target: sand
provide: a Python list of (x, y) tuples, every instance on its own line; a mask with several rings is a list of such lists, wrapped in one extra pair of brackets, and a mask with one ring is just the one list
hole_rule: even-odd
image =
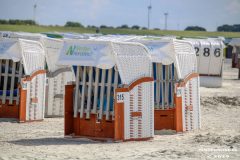
[[(85, 139), (68, 139), (63, 137), (63, 118), (46, 118), (43, 122), (25, 123), (17, 123), (8, 119), (0, 119), (0, 159), (31, 159), (35, 160), (46, 159), (240, 159), (240, 80), (237, 80), (238, 74), (238, 69), (231, 69), (231, 59), (226, 59), (225, 62), (223, 78), (223, 87), (214, 89), (201, 87), (201, 111), (202, 129), (181, 134), (177, 134), (167, 130), (155, 133), (154, 140), (149, 141), (117, 143), (109, 142), (98, 142)], [(238, 151), (201, 151), (201, 149), (231, 149)]]

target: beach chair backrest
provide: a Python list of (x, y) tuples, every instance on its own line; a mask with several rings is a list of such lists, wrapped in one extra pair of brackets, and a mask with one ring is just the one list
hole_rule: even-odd
[(48, 69), (48, 71), (52, 73), (56, 71), (60, 68), (55, 65), (56, 62), (60, 53), (64, 43), (63, 40), (50, 38), (43, 37), (45, 38), (41, 38), (40, 42), (43, 44), (44, 50), (46, 54), (46, 58)]
[(22, 58), (24, 66), (25, 74), (26, 75), (30, 75), (34, 72), (38, 70), (43, 70), (44, 68), (45, 54), (42, 46), (39, 42), (26, 40), (21, 39), (19, 42), (22, 50)]
[(150, 56), (147, 49), (144, 45), (138, 43), (120, 42), (113, 42), (112, 44), (114, 52), (116, 55), (116, 61), (119, 72), (121, 76), (121, 79), (123, 84), (127, 84), (129, 85), (136, 80), (143, 77), (151, 77), (151, 61)]

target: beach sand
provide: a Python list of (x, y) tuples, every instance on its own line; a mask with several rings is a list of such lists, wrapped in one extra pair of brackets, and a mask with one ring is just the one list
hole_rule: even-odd
[[(23, 123), (18, 123), (9, 119), (0, 119), (0, 159), (31, 159), (35, 160), (46, 159), (118, 159), (236, 159), (240, 159), (240, 80), (237, 80), (238, 76), (238, 69), (231, 69), (231, 59), (226, 59), (224, 64), (223, 85), (221, 88), (207, 88), (201, 87), (201, 115), (202, 129), (180, 134), (176, 134), (169, 130), (165, 130), (156, 132), (153, 140), (147, 141), (126, 142), (120, 143), (91, 141), (86, 139), (72, 139), (64, 138), (64, 118), (46, 118), (43, 122)], [(202, 149), (231, 149), (238, 151), (199, 151)]]

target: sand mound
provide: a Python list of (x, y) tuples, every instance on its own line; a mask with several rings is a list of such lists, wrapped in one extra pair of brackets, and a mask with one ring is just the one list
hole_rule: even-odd
[(195, 136), (194, 141), (199, 143), (204, 142), (210, 143), (211, 144), (224, 145), (231, 146), (235, 143), (239, 143), (240, 141), (240, 135), (235, 136), (225, 135), (219, 135), (212, 133), (208, 132), (210, 133), (204, 134), (206, 135), (200, 134)]
[(201, 104), (202, 105), (217, 105), (221, 104), (235, 106), (240, 106), (240, 96), (232, 97), (222, 96), (218, 97), (220, 96), (216, 97), (202, 97), (200, 98)]

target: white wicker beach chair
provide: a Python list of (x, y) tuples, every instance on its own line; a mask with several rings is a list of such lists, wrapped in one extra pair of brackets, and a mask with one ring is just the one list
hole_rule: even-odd
[[(154, 90), (155, 96), (154, 102), (155, 106), (155, 110), (154, 113), (155, 117), (154, 122), (155, 122), (154, 127), (155, 130), (168, 129), (176, 130), (178, 132), (182, 132), (188, 130), (192, 130), (201, 128), (200, 109), (199, 78), (197, 72), (197, 61), (194, 49), (191, 43), (186, 41), (169, 38), (155, 37), (139, 37), (130, 41), (144, 44), (148, 49), (151, 56), (152, 64), (152, 77), (154, 78), (155, 86)], [(189, 116), (192, 118), (184, 118)], [(178, 94), (177, 90), (178, 91), (182, 94)], [(186, 124), (190, 126), (191, 127), (187, 127)]]
[(72, 65), (76, 76), (76, 85), (66, 85), (65, 92), (65, 136), (76, 137), (83, 137), (101, 141), (110, 140), (118, 141), (139, 140), (143, 140), (152, 139), (154, 132), (153, 127), (154, 123), (153, 118), (153, 78), (151, 78), (151, 61), (150, 56), (146, 47), (138, 43), (114, 41), (109, 38), (104, 39), (97, 38), (86, 40), (64, 39), (64, 45), (56, 64), (64, 66)]
[[(1, 56), (0, 55), (1, 77), (1, 85), (3, 89), (1, 97), (0, 117), (11, 118), (18, 118), (21, 122), (44, 120), (45, 93), (45, 86), (46, 72), (44, 69), (45, 54), (42, 46), (39, 42), (27, 40), (19, 39), (4, 38), (0, 38)], [(20, 90), (18, 87), (17, 83), (19, 83)]]
[(222, 81), (223, 67), (224, 61), (223, 54), (223, 50), (225, 47), (221, 39), (184, 39), (190, 42), (194, 45), (196, 52), (198, 68), (197, 66), (198, 73), (200, 74), (200, 86), (203, 87), (209, 87), (214, 88), (223, 86), (222, 85)]

